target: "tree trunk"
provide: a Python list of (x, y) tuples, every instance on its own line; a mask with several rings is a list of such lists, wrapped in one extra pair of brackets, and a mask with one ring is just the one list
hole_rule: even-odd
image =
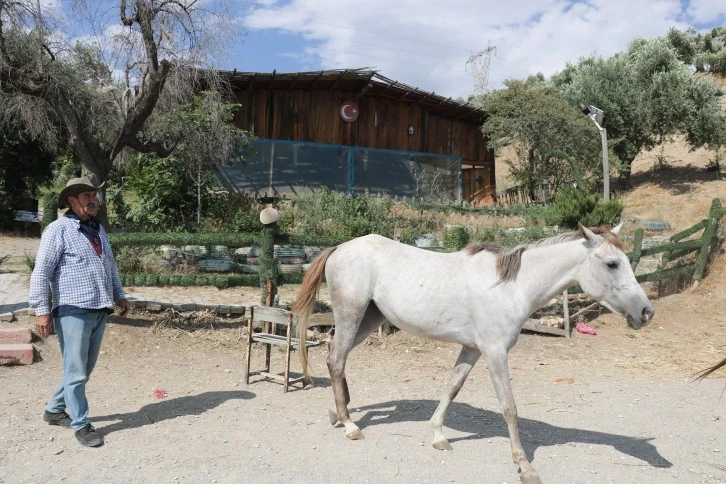
[(201, 176), (201, 165), (198, 165), (197, 181), (197, 226), (199, 227), (201, 223), (201, 214), (202, 200), (201, 191), (202, 185)]
[[(82, 172), (83, 176), (87, 176), (96, 187), (107, 180), (109, 171), (99, 166), (99, 163), (93, 163), (90, 166), (82, 162)], [(99, 208), (97, 213), (96, 218), (104, 227), (107, 231), (111, 231), (110, 228), (108, 216), (108, 209), (106, 201), (106, 189), (105, 184), (97, 191), (97, 196), (99, 204)]]
[(527, 179), (527, 187), (529, 194), (530, 199), (533, 204), (536, 200), (535, 195), (535, 189), (536, 185), (535, 172), (536, 168), (535, 163), (535, 155), (533, 150), (529, 150), (528, 159), (529, 157), (529, 169)]

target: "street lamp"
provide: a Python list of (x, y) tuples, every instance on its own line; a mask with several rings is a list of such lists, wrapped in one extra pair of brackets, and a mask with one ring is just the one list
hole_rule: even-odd
[(603, 119), (604, 112), (600, 109), (591, 105), (587, 105), (582, 101), (578, 103), (580, 110), (592, 120), (601, 134), (603, 166), (603, 198), (605, 201), (609, 201), (609, 165), (607, 141), (607, 133), (605, 128), (601, 126)]

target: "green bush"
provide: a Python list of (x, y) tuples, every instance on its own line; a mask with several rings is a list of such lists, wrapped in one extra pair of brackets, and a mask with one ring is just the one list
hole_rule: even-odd
[(226, 232), (222, 233), (189, 233), (185, 232), (147, 233), (115, 233), (109, 234), (109, 240), (114, 248), (128, 246), (191, 245), (211, 246), (216, 245), (224, 245), (230, 247), (239, 247), (255, 245), (259, 245), (259, 238), (260, 230), (251, 232), (241, 233)]
[(196, 275), (192, 274), (185, 274), (181, 276), (180, 276), (178, 281), (178, 285), (183, 286), (193, 286), (195, 285)]
[(292, 210), (292, 215), (285, 214), (285, 228), (294, 228), (296, 233), (339, 238), (350, 238), (373, 233), (391, 237), (393, 233), (393, 221), (389, 214), (390, 210), (394, 203), (390, 198), (364, 197), (350, 198), (345, 193), (323, 188), (314, 193), (302, 195), (293, 202), (283, 212)]
[(162, 258), (155, 252), (154, 247), (122, 247), (114, 248), (114, 254), (119, 272), (124, 273), (156, 273), (161, 271)]
[(261, 230), (262, 225), (259, 219), (259, 214), (255, 212), (239, 211), (233, 215), (232, 219), (228, 221), (228, 224), (225, 229), (232, 232), (238, 232), (257, 233)]
[(597, 203), (597, 197), (584, 189), (569, 187), (557, 194), (554, 201), (554, 206), (561, 218), (563, 225), (572, 228), (576, 228), (579, 222), (583, 221), (596, 207)]
[(444, 247), (447, 251), (452, 252), (458, 251), (464, 248), (469, 242), (470, 237), (465, 227), (461, 226), (451, 226), (446, 229), (444, 233), (443, 242)]
[(44, 194), (42, 198), (43, 212), (42, 225), (41, 229), (45, 229), (48, 225), (57, 219), (58, 205), (58, 193), (53, 191), (49, 191)]
[(622, 202), (618, 200), (610, 200), (608, 201), (599, 201), (594, 210), (583, 219), (582, 223), (587, 226), (612, 225), (619, 221), (624, 207)]
[(214, 276), (210, 282), (213, 285), (220, 289), (222, 289), (230, 287), (230, 278), (226, 276)]

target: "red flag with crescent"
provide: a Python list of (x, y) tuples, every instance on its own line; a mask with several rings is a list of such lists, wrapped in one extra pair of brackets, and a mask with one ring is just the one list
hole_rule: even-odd
[(348, 123), (351, 123), (357, 120), (359, 113), (359, 111), (357, 103), (351, 101), (347, 101), (342, 103), (340, 109), (340, 115), (343, 120)]

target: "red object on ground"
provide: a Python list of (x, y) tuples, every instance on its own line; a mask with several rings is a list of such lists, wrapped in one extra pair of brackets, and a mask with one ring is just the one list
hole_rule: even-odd
[(578, 323), (576, 326), (576, 330), (581, 333), (591, 335), (596, 335), (597, 333), (596, 329), (588, 326), (584, 323)]
[(159, 399), (163, 398), (167, 396), (167, 394), (166, 390), (160, 389), (156, 389), (154, 393), (155, 397)]

